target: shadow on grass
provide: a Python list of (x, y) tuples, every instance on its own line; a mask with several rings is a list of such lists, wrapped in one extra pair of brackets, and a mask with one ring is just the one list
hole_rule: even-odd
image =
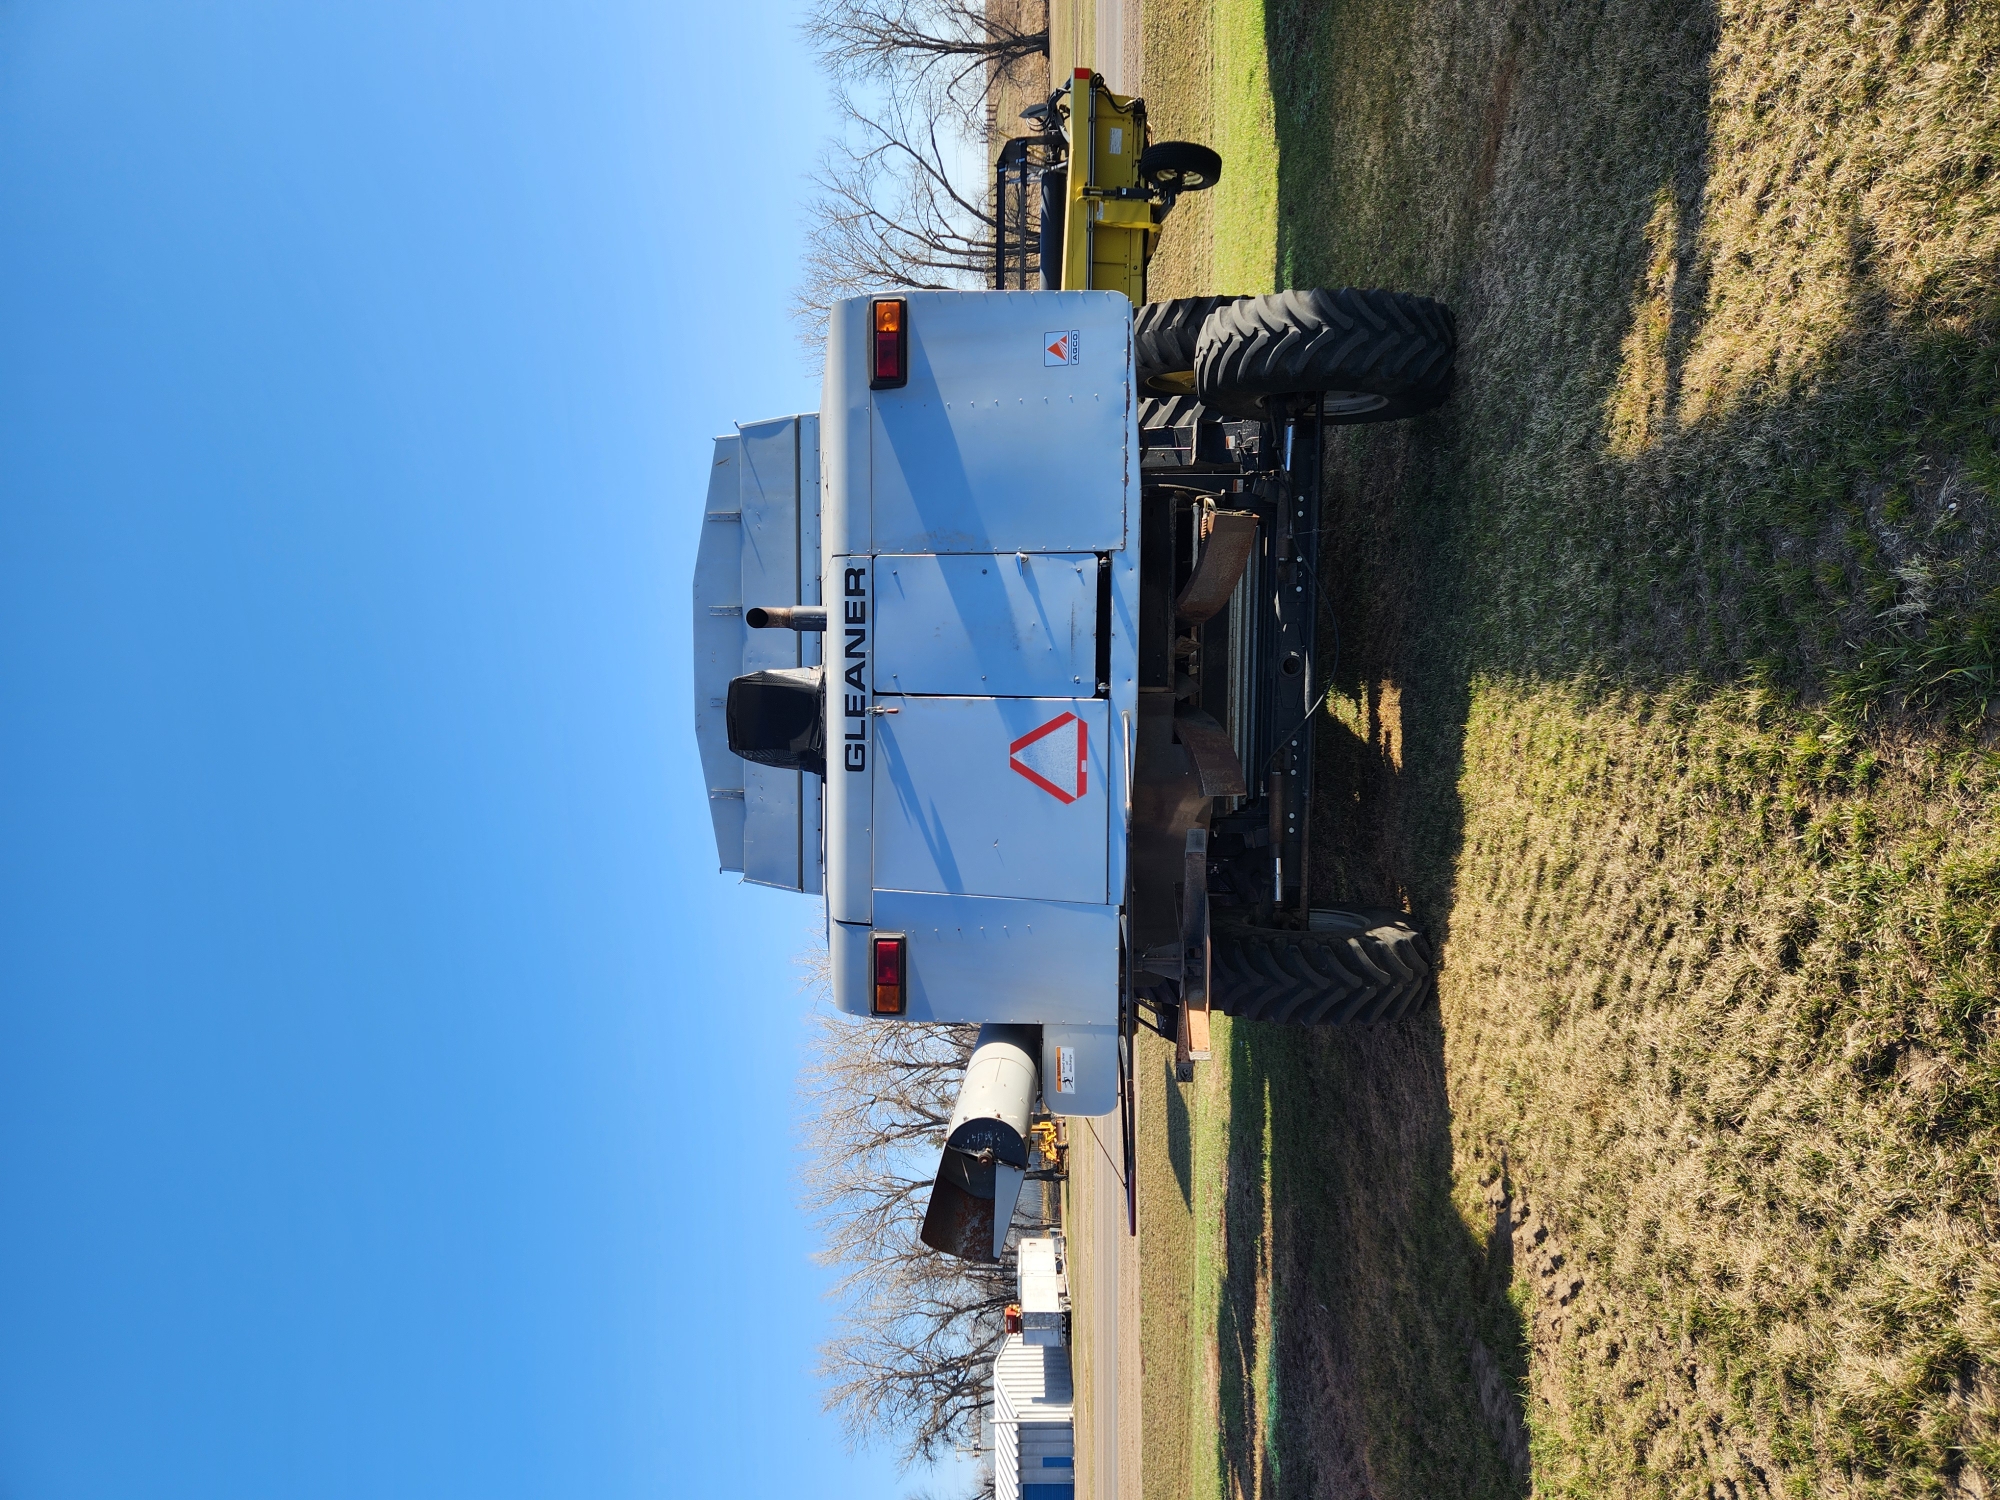
[[(1225, 1493), (1264, 1496), (1525, 1496), (1530, 1487), (1518, 1403), (1528, 1364), (1523, 1321), (1509, 1297), (1511, 1240), (1470, 1230), (1454, 1201), (1454, 1160), (1441, 1019), (1434, 1008), (1403, 1025), (1305, 1032), (1248, 1024), (1233, 1027), (1218, 1394)], [(1546, 369), (1524, 387), (1467, 399), (1424, 421), (1332, 434), (1318, 568), (1329, 613), (1318, 654), (1342, 718), (1318, 731), (1310, 884), (1315, 905), (1404, 905), (1448, 956), (1452, 874), (1464, 832), (1458, 785), (1474, 665), (1487, 648), (1468, 625), (1489, 585), (1485, 524), (1466, 522), (1462, 479), (1482, 449), (1506, 449), (1536, 429)], [(1477, 351), (1485, 295), (1475, 271), (1519, 98), (1560, 76), (1552, 55), (1587, 48), (1582, 38), (1531, 34), (1477, 7), (1429, 6), (1272, 0), (1264, 8), (1279, 178), (1275, 284), (1397, 286), (1457, 305), (1468, 349)], [(1622, 201), (1591, 205), (1617, 232), (1591, 264), (1595, 293), (1571, 305), (1590, 327), (1561, 330), (1592, 352), (1591, 438), (1612, 379), (1634, 286), (1657, 249), (1642, 232), (1662, 193), (1675, 205), (1683, 266), (1662, 342), (1671, 356), (1687, 347), (1686, 312), (1701, 296), (1693, 257), (1709, 146), (1706, 65), (1716, 30), (1712, 8), (1679, 6), (1638, 14), (1623, 41), (1652, 68), (1633, 72), (1604, 106), (1648, 124), (1650, 161), (1596, 189)], [(1424, 25), (1464, 29), (1472, 78), (1426, 78)], [(1626, 540), (1614, 527), (1604, 537), (1614, 560)]]
[[(1509, 1295), (1511, 1240), (1471, 1231), (1453, 1201), (1454, 1160), (1440, 1016), (1434, 1006), (1400, 1025), (1304, 1030), (1244, 1023), (1231, 1027), (1227, 1197), (1218, 1337), (1221, 1456), (1230, 1494), (1291, 1497), (1520, 1496), (1529, 1493), (1519, 1394), (1528, 1369), (1523, 1322)], [(1311, 888), (1314, 905), (1405, 905), (1442, 951), (1449, 936), (1451, 873), (1463, 831), (1456, 786), (1470, 693), (1447, 659), (1425, 653), (1405, 614), (1409, 601), (1450, 592), (1448, 552), (1421, 546), (1421, 522), (1371, 509), (1366, 483), (1328, 494), (1329, 535), (1339, 535), (1352, 579), (1319, 645), (1349, 716), (1321, 722), (1316, 758)], [(1373, 462), (1393, 469), (1403, 460), (1395, 437), (1373, 449)]]
[[(1347, 482), (1415, 514), (1420, 554), (1462, 558), (1460, 575), (1411, 582), (1421, 626), (1392, 668), (1399, 680), (1426, 668), (1648, 687), (1670, 678), (1734, 685), (1749, 677), (1850, 720), (1891, 713), (1974, 731), (1993, 700), (2000, 652), (2000, 447), (2000, 298), (1989, 266), (1910, 252), (1937, 225), (1988, 206), (1970, 175), (1927, 177), (1892, 219), (1855, 184), (1807, 174), (1775, 125), (1743, 125), (1740, 98), (1717, 104), (1717, 8), (1627, 0), (1504, 14), (1466, 0), (1269, 0), (1264, 10), (1278, 166), (1277, 285), (1389, 285), (1445, 299), (1461, 320), (1460, 388), (1444, 412), (1410, 426), (1418, 441), (1352, 428), (1329, 460)], [(1735, 94), (1779, 91), (1793, 80), (1732, 57)], [(1843, 85), (1865, 100), (1887, 85), (1861, 64)], [(1842, 95), (1797, 107), (1832, 121), (1854, 103)]]
[(1164, 1099), (1168, 1158), (1180, 1193), (1183, 1212), (1192, 1209), (1192, 1121), (1187, 1101), (1176, 1083), (1173, 1062), (1169, 1059), (1162, 1066), (1162, 1090)]
[[(1329, 443), (1319, 571), (1331, 618), (1319, 648), (1339, 719), (1319, 728), (1310, 882), (1315, 905), (1406, 905), (1449, 961), (1452, 879), (1466, 822), (1458, 791), (1473, 682), (1480, 673), (1641, 690), (1674, 678), (1718, 687), (1757, 679), (1838, 714), (1910, 713), (1972, 730), (1988, 712), (2000, 643), (1999, 313), (1991, 274), (1913, 292), (1861, 209), (1830, 214), (1839, 151), (1784, 159), (1781, 139), (1838, 127), (1842, 102), (1801, 98), (1757, 37), (1719, 58), (1716, 6), (1637, 0), (1499, 11), (1471, 0), (1270, 0), (1262, 7), (1279, 170), (1274, 284), (1391, 286), (1445, 299), (1461, 319), (1460, 389), (1445, 410), (1410, 424), (1342, 430)], [(1250, 1025), (1233, 1028), (1219, 1383), (1226, 1483), (1241, 1495), (1522, 1495), (1528, 1484), (1481, 1388), (1526, 1375), (1523, 1326), (1508, 1298), (1510, 1241), (1469, 1230), (1456, 1204), (1442, 1025), (1436, 1011), (1400, 1027), (1307, 1034)], [(1956, 222), (1964, 184), (1939, 177), (1934, 212), (1910, 198), (1911, 221)], [(1174, 1167), (1186, 1195), (1186, 1110), (1168, 1085)], [(1759, 131), (1726, 116), (1752, 96), (1790, 112)], [(1713, 94), (1718, 71), (1734, 70), (1735, 106)], [(1851, 87), (1874, 90), (1881, 79), (1857, 61)]]
[(1505, 1252), (1469, 1232), (1452, 1202), (1452, 1147), (1435, 1015), (1406, 1025), (1305, 1033), (1247, 1023), (1231, 1031), (1232, 1121), (1219, 1346), (1222, 1376), (1220, 1412), (1226, 1493), (1289, 1497), (1526, 1495), (1526, 1474), (1483, 1417), (1475, 1345), (1514, 1383), (1526, 1373), (1522, 1326), (1506, 1294)]

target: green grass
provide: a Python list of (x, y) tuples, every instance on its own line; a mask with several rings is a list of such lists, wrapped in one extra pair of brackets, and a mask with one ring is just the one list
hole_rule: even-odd
[(1156, 1164), (1142, 1179), (1151, 1278), (1177, 1282), (1176, 1302), (1148, 1303), (1148, 1369), (1173, 1357), (1185, 1418), (1148, 1424), (1147, 1496), (1518, 1493), (1476, 1394), (1473, 1341), (1522, 1388), (1538, 1494), (1929, 1494), (2000, 1478), (2000, 1206), (2000, 779), (1991, 706), (2000, 608), (2000, 292), (2000, 7), (1617, 4), (1507, 14), (1482, 5), (1158, 0), (1148, 6), (1148, 99), (1163, 133), (1213, 138), (1228, 163), (1212, 202), (1171, 226), (1154, 295), (1314, 284), (1388, 285), (1444, 298), (1460, 315), (1462, 385), (1447, 410), (1413, 425), (1345, 431), (1329, 450), (1324, 569), (1341, 643), (1320, 740), (1313, 883), (1324, 899), (1406, 903), (1442, 942), (1440, 1018), (1393, 1036), (1227, 1032), (1213, 1074), (1148, 1120), (1149, 1153), (1186, 1140), (1189, 1192)]
[(2000, 846), (1992, 815), (2000, 780), (1987, 762), (1910, 739), (1870, 741), (1836, 725), (1812, 731), (1756, 690), (1583, 694), (1568, 685), (1480, 682), (1466, 729), (1465, 828), (1452, 920), (1447, 1053), (1462, 1174), (1477, 1176), (1499, 1142), (1549, 1220), (1582, 1288), (1563, 1317), (1543, 1300), (1532, 1307), (1541, 1467), (1550, 1479), (1624, 1473), (1634, 1490), (1672, 1490), (1664, 1475), (1761, 1473), (1812, 1494), (1852, 1482), (1888, 1492), (1923, 1492), (1969, 1459), (1988, 1472), (1997, 1454), (1985, 1382), (2000, 1353), (2000, 1264), (1993, 1255), (2000, 1058), (1988, 1032), (1999, 980)]

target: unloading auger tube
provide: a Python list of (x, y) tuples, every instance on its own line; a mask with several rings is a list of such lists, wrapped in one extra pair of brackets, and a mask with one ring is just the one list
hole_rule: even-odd
[(1325, 426), (1416, 417), (1445, 403), (1452, 387), (1456, 332), (1450, 310), (1420, 295), (1352, 288), (1144, 303), (1144, 269), (1174, 196), (1213, 182), (1219, 161), (1146, 147), (1143, 106), (1081, 76), (1049, 103), (1035, 188), (1067, 208), (1042, 264), (1056, 289), (878, 294), (833, 305), (819, 412), (742, 426), (715, 441), (694, 579), (695, 722), (721, 868), (824, 899), (832, 1001), (859, 1022), (978, 1023), (980, 1043), (956, 1108), (922, 1233), (927, 1244), (984, 1261), (1001, 1253), (1024, 1172), (1030, 1115), (1121, 1116), (1131, 1188), (1131, 1063), (1141, 1025), (1172, 1040), (1182, 1079), (1207, 1055), (1210, 1012), (1287, 1025), (1392, 1022), (1427, 1002), (1434, 956), (1408, 913), (1316, 905), (1309, 866), (1314, 727), (1328, 674), (1320, 660), (1320, 457)]
[(1038, 1064), (1041, 1040), (1032, 1026), (982, 1025), (959, 1092), (920, 1236), (923, 1242), (941, 1251), (975, 1261), (998, 1261), (1004, 1252), (1009, 1229), (1029, 1165), (1029, 1126), (1039, 1089)]

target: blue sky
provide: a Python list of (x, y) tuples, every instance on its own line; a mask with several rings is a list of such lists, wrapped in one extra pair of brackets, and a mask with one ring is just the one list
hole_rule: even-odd
[(788, 322), (803, 180), (830, 120), (788, 4), (12, 1), (0, 9), (0, 1322), (0, 1496), (15, 1497), (892, 1495), (907, 1489), (885, 1457), (849, 1459), (810, 1373), (828, 1318), (792, 1182), (791, 1100), (805, 1011), (792, 961), (818, 925), (814, 905), (718, 877), (689, 723), (688, 583), (711, 436), (738, 421), (816, 406), (816, 380)]

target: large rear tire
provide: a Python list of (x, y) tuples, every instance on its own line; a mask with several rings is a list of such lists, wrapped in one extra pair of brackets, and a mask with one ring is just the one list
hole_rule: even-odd
[(1135, 312), (1133, 328), (1135, 373), (1142, 390), (1155, 396), (1189, 396), (1195, 388), (1195, 363), (1199, 334), (1210, 315), (1219, 307), (1225, 307), (1241, 299), (1230, 297), (1199, 297), (1144, 304)]
[(1399, 911), (1314, 911), (1311, 930), (1268, 929), (1218, 914), (1212, 933), (1211, 1007), (1235, 1018), (1299, 1025), (1356, 1024), (1399, 1020), (1414, 1011), (1433, 993), (1434, 963), (1428, 940)]
[(1455, 319), (1447, 307), (1429, 298), (1381, 290), (1315, 288), (1241, 299), (1217, 310), (1202, 325), (1195, 353), (1195, 391), (1204, 403), (1238, 415), (1257, 416), (1317, 397), (1325, 420), (1341, 424), (1394, 420), (1436, 407), (1450, 392), (1456, 349)]

